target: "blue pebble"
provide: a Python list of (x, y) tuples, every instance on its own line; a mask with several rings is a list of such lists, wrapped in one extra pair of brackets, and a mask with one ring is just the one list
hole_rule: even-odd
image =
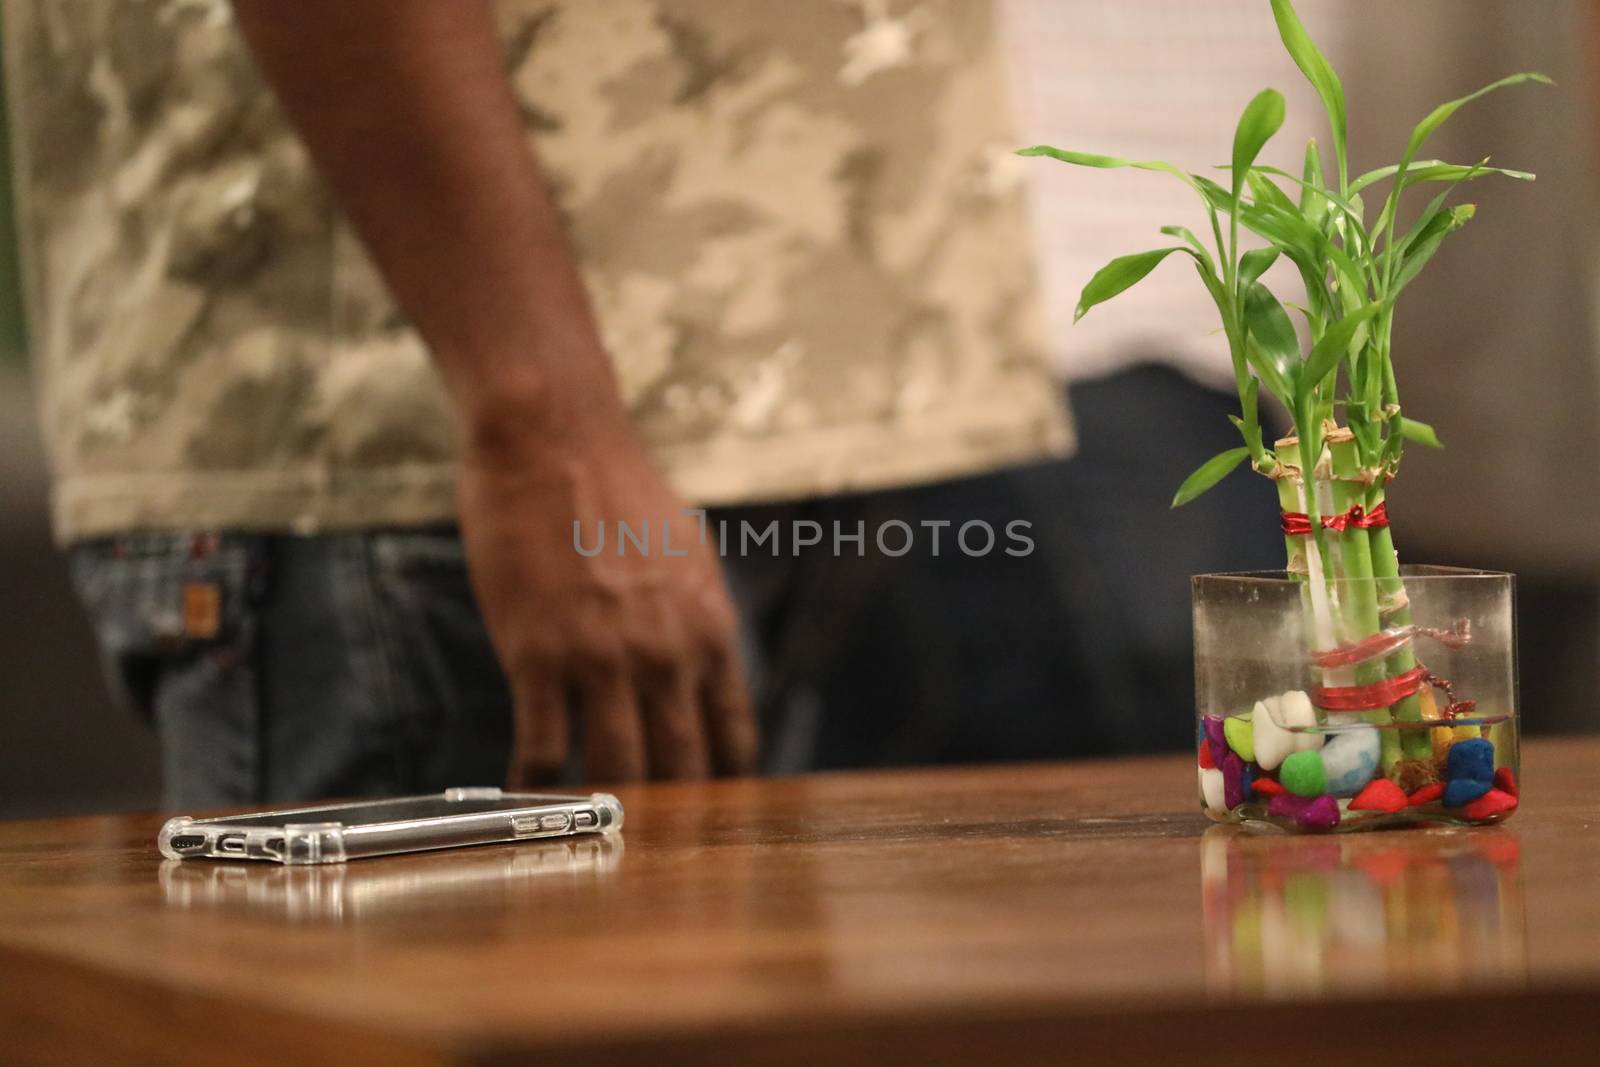
[(1447, 807), (1458, 807), (1469, 803), (1486, 794), (1492, 786), (1492, 782), (1461, 778), (1457, 778), (1448, 782), (1442, 797), (1442, 803)]
[(1249, 802), (1255, 799), (1252, 786), (1258, 775), (1254, 764), (1244, 763), (1241, 780), (1241, 794), (1244, 802)]
[(1474, 738), (1455, 743), (1449, 750), (1447, 765), (1447, 779), (1453, 782), (1462, 779), (1488, 784), (1493, 781), (1495, 757), (1492, 743), (1485, 738)]

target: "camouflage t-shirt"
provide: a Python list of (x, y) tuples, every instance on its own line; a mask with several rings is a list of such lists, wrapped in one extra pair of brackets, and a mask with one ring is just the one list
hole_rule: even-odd
[[(706, 504), (772, 500), (932, 479), (1061, 451), (1069, 436), (1041, 353), (1032, 263), (990, 3), (957, 0), (505, 0), (497, 8), (510, 79), (561, 206), (636, 425), (686, 496)], [(5, 28), (35, 363), (42, 371), (43, 420), (56, 473), (56, 530), (65, 541), (139, 528), (323, 529), (440, 522), (453, 516), (451, 414), (422, 344), (397, 310), (250, 63), (222, 0), (7, 0)]]

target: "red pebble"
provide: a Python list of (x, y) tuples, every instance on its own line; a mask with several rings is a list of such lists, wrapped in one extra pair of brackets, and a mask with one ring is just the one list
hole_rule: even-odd
[(1402, 789), (1388, 778), (1378, 777), (1373, 780), (1352, 799), (1348, 807), (1352, 811), (1377, 811), (1387, 813), (1394, 813), (1404, 810), (1410, 802)]
[(1420, 788), (1411, 794), (1408, 802), (1410, 806), (1421, 806), (1432, 802), (1441, 797), (1445, 789), (1444, 783), (1435, 783)]
[(1258, 778), (1252, 784), (1252, 790), (1257, 796), (1266, 797), (1272, 797), (1284, 794), (1286, 790), (1278, 781), (1268, 778)]
[(1507, 814), (1517, 807), (1518, 801), (1516, 797), (1499, 789), (1491, 789), (1482, 796), (1466, 805), (1462, 810), (1467, 819), (1475, 821), (1483, 821)]
[(1512, 797), (1518, 797), (1518, 790), (1513, 773), (1509, 768), (1501, 768), (1494, 773), (1494, 786)]
[(1211, 753), (1209, 740), (1205, 740), (1200, 743), (1198, 756), (1200, 769), (1216, 769), (1216, 764)]

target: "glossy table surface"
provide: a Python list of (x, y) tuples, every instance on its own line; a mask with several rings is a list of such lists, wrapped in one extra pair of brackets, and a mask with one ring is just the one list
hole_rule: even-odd
[(0, 1062), (393, 1064), (553, 1062), (972, 1063), (1075, 1059), (1192, 1062), (1595, 1062), (1600, 1019), (1600, 740), (1526, 744), (1522, 811), (1504, 827), (1305, 838), (1212, 829), (1196, 808), (1193, 763), (1187, 757), (643, 786), (620, 790), (628, 818), (622, 835), (367, 860), (319, 868), (161, 860), (153, 845), (159, 815), (0, 823)]

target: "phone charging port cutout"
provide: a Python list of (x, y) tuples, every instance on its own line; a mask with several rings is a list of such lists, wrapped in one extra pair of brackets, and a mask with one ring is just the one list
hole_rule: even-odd
[(245, 834), (225, 834), (218, 837), (216, 845), (217, 852), (224, 855), (239, 856), (243, 857), (247, 854)]

